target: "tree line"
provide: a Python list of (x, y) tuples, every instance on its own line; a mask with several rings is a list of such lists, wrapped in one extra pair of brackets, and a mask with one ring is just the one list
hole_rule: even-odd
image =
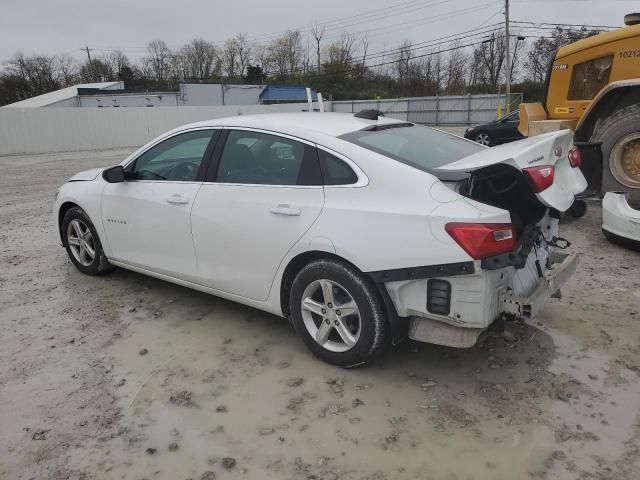
[[(361, 99), (475, 93), (496, 93), (504, 81), (505, 49), (504, 34), (496, 28), (479, 41), (465, 45), (461, 38), (428, 49), (407, 40), (383, 52), (370, 52), (368, 37), (345, 33), (330, 41), (325, 39), (325, 28), (315, 24), (306, 36), (299, 30), (291, 30), (269, 41), (253, 43), (246, 34), (239, 34), (218, 45), (201, 38), (196, 38), (179, 48), (171, 50), (163, 40), (153, 40), (146, 46), (146, 56), (134, 63), (121, 50), (113, 50), (78, 62), (68, 55), (26, 55), (18, 51), (0, 68), (0, 106), (79, 83), (122, 80), (129, 91), (175, 90), (180, 82), (304, 84), (322, 92), (327, 99)], [(516, 35), (510, 37), (512, 57), (512, 78), (518, 79), (511, 91), (524, 92), (526, 99), (539, 99), (543, 94), (543, 84), (549, 59), (556, 49), (571, 42), (599, 33), (584, 27), (577, 29), (557, 27), (553, 31), (528, 43)]]

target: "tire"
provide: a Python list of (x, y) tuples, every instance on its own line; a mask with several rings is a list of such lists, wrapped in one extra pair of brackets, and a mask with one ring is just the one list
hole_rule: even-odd
[[(385, 310), (373, 283), (355, 268), (337, 260), (331, 259), (320, 259), (310, 263), (300, 270), (293, 281), (289, 296), (289, 303), (292, 323), (308, 348), (317, 357), (328, 363), (343, 367), (354, 367), (368, 363), (382, 352), (387, 334), (387, 322)], [(345, 314), (345, 310), (351, 312), (355, 306), (355, 313)]]
[(609, 242), (613, 244), (627, 249), (640, 252), (640, 242), (623, 237), (619, 236), (608, 231), (604, 229), (602, 229), (603, 234)]
[(575, 200), (571, 207), (569, 209), (569, 214), (574, 218), (581, 218), (586, 214), (587, 210), (587, 203), (583, 200)]
[(105, 256), (100, 240), (93, 224), (84, 211), (79, 207), (73, 207), (66, 212), (63, 219), (61, 227), (63, 242), (69, 257), (76, 268), (81, 272), (88, 275), (97, 275), (113, 268), (108, 262)]
[(479, 131), (481, 132), (478, 132), (474, 135), (473, 140), (477, 143), (487, 146), (492, 146), (493, 142), (491, 137), (488, 133), (484, 131)]
[(633, 104), (621, 109), (609, 117), (599, 122), (591, 140), (602, 142), (603, 161), (602, 184), (602, 190), (603, 194), (609, 191), (630, 191), (629, 202), (634, 207), (640, 205), (640, 172), (636, 179), (629, 177), (625, 180), (625, 174), (622, 168), (622, 155), (624, 146), (631, 146), (636, 155), (638, 168), (640, 171), (640, 104)]

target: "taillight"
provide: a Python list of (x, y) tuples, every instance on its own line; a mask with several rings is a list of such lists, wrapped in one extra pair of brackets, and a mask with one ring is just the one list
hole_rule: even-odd
[(515, 244), (515, 235), (512, 224), (470, 223), (449, 223), (445, 225), (445, 229), (450, 236), (474, 259), (480, 259), (513, 251)]
[(555, 170), (554, 166), (547, 165), (525, 168), (523, 170), (529, 177), (533, 184), (534, 188), (536, 192), (541, 192), (550, 187), (553, 183)]
[(582, 163), (581, 154), (579, 148), (575, 146), (573, 146), (570, 150), (568, 154), (568, 158), (571, 166), (574, 168), (580, 167)]

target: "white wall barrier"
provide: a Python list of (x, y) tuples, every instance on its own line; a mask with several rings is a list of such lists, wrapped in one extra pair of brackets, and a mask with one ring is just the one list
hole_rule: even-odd
[(173, 128), (188, 123), (217, 118), (246, 114), (286, 112), (296, 112), (308, 109), (308, 104), (295, 104), (231, 106), (136, 108), (0, 108), (0, 155), (21, 154), (107, 149), (111, 148), (140, 146), (155, 137)]

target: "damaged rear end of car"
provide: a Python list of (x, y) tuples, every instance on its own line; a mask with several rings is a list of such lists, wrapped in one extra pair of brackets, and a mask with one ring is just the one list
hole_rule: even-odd
[(570, 250), (570, 241), (562, 237), (559, 231), (560, 214), (568, 210), (579, 193), (585, 190), (587, 184), (580, 170), (580, 157), (574, 146), (571, 132), (563, 131), (544, 135), (491, 149), (485, 149), (431, 171), (440, 181), (430, 187), (430, 195), (442, 203), (428, 218), (436, 240), (455, 243), (464, 261), (453, 264), (434, 265), (431, 272), (417, 273), (425, 278), (418, 281), (407, 279), (386, 282), (385, 286), (400, 316), (408, 318), (408, 336), (414, 340), (457, 347), (469, 347), (475, 344), (479, 335), (496, 320), (514, 318), (532, 319), (538, 315), (552, 296), (559, 295), (560, 289), (576, 270), (579, 257)]

